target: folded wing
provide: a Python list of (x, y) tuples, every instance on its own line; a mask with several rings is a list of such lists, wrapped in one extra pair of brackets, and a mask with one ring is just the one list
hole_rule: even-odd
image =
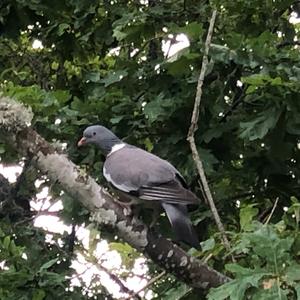
[(147, 201), (161, 201), (176, 204), (197, 204), (198, 200), (195, 195), (183, 186), (184, 180), (178, 171), (168, 162), (154, 155), (136, 147), (126, 147), (114, 153), (108, 157), (104, 165), (103, 173), (107, 181), (109, 181), (113, 186), (122, 191), (127, 193), (134, 192), (141, 199)]
[(163, 201), (168, 203), (177, 204), (197, 204), (198, 200), (194, 194), (188, 190), (183, 187), (176, 179), (171, 181), (160, 185), (150, 186), (143, 186), (138, 190), (138, 194), (139, 198), (143, 200), (156, 201)]

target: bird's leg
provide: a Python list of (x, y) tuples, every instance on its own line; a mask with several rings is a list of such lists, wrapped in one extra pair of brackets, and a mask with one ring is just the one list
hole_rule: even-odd
[(129, 212), (127, 215), (132, 215), (134, 214), (132, 210), (137, 205), (135, 204), (140, 204), (140, 202), (136, 197), (132, 195), (121, 191), (116, 189), (112, 188), (113, 193), (115, 197), (115, 201), (121, 206)]
[(152, 220), (149, 226), (150, 228), (154, 227), (154, 226), (157, 222), (157, 221), (160, 216), (161, 209), (159, 205), (155, 205), (153, 208), (153, 211)]
[(133, 205), (132, 208), (132, 214), (138, 217), (140, 216), (141, 212), (141, 206), (139, 205)]
[(129, 216), (131, 216), (133, 213), (131, 207), (131, 203), (125, 202), (115, 199), (115, 202), (122, 207), (124, 211), (124, 215)]
[(114, 197), (114, 201), (120, 205), (126, 212), (123, 213), (128, 216), (133, 214), (132, 211), (131, 207), (133, 203), (128, 197), (123, 197), (123, 194), (114, 192), (112, 193)]

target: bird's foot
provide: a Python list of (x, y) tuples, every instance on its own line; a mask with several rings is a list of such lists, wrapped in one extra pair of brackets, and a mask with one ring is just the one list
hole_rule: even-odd
[(131, 202), (125, 202), (118, 200), (115, 199), (115, 202), (123, 208), (123, 211), (124, 215), (129, 216), (133, 214), (132, 211), (131, 206)]

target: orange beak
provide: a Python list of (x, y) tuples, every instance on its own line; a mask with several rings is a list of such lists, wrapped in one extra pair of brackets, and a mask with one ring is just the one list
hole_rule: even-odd
[(87, 138), (83, 137), (78, 141), (77, 146), (79, 147), (85, 144), (86, 143), (86, 139)]

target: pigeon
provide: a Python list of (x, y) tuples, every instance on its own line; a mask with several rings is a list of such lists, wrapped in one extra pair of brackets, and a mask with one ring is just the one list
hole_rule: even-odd
[(125, 195), (138, 200), (140, 203), (155, 204), (161, 205), (165, 211), (177, 239), (195, 248), (199, 248), (199, 241), (188, 214), (187, 205), (195, 205), (199, 204), (199, 200), (188, 188), (184, 179), (177, 169), (170, 163), (149, 152), (135, 146), (125, 143), (106, 127), (98, 125), (94, 125), (86, 128), (83, 133), (83, 137), (79, 140), (78, 145), (93, 144), (100, 149), (106, 158), (103, 167), (103, 174), (105, 178), (113, 188)]

